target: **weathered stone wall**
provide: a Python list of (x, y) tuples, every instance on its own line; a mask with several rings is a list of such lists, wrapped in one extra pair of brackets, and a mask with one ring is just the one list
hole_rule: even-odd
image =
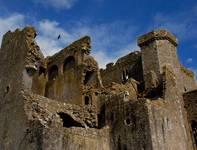
[(14, 32), (8, 32), (4, 35), (0, 52), (1, 59), (0, 60), (0, 119), (0, 149), (5, 150), (16, 150), (20, 149), (20, 145), (25, 137), (25, 133), (27, 124), (27, 118), (24, 111), (23, 107), (22, 89), (31, 89), (32, 79), (30, 74), (32, 70), (32, 66), (35, 59), (39, 59), (42, 57), (39, 49), (35, 49), (32, 43), (35, 36), (35, 30), (31, 27), (27, 27), (22, 30), (23, 31), (17, 30)]
[(154, 149), (167, 149), (172, 150), (177, 149), (191, 149), (193, 150), (194, 148), (191, 141), (191, 135), (188, 126), (188, 121), (186, 116), (184, 112), (183, 98), (182, 94), (179, 89), (179, 87), (176, 81), (176, 75), (172, 67), (170, 66), (165, 66), (163, 72), (163, 98), (160, 98), (153, 101), (150, 101), (148, 108), (149, 112), (149, 117), (153, 146)]
[[(21, 149), (34, 149), (39, 148), (44, 150), (59, 149), (74, 149), (91, 150), (93, 149), (98, 150), (102, 149), (103, 150), (110, 150), (109, 128), (97, 129), (97, 114), (95, 111), (96, 109), (92, 107), (87, 108), (87, 106), (81, 106), (68, 104), (58, 101), (51, 100), (41, 96), (32, 93), (25, 90), (23, 94), (24, 96), (24, 104), (25, 111), (29, 121), (31, 121), (33, 125), (29, 124), (28, 128), (28, 132), (25, 139), (21, 145)], [(61, 116), (62, 112), (63, 113), (70, 116), (73, 121), (69, 120)], [(38, 130), (35, 130), (35, 127), (38, 127)], [(39, 122), (41, 124), (36, 124)]]
[(106, 66), (106, 69), (101, 69), (101, 76), (103, 85), (106, 86), (112, 83), (113, 82), (120, 83), (118, 84), (124, 83), (130, 78), (132, 78), (139, 82), (143, 81), (143, 73), (141, 59), (141, 52), (135, 51), (137, 52), (133, 52), (117, 60), (117, 61), (115, 64), (111, 63)]
[[(63, 138), (56, 140), (57, 142), (62, 141), (62, 143), (60, 144), (55, 144), (57, 143), (52, 144), (51, 141), (55, 140), (57, 138), (51, 138), (51, 134), (53, 135), (55, 131), (56, 130), (52, 130), (52, 132), (49, 131), (45, 137), (44, 140), (43, 150), (59, 149), (79, 150), (79, 149), (84, 150), (111, 150), (109, 134), (109, 130), (107, 129), (99, 129), (101, 130), (93, 129), (86, 129), (86, 130), (79, 128), (73, 128), (71, 129), (64, 129), (62, 135), (63, 133)], [(57, 146), (60, 145), (59, 147)]]
[(46, 97), (74, 104), (85, 105), (85, 97), (87, 96), (93, 99), (92, 94), (86, 95), (90, 90), (88, 89), (94, 88), (98, 88), (102, 86), (100, 79), (100, 76), (97, 62), (89, 55), (90, 47), (90, 37), (85, 37), (73, 43), (58, 53), (51, 57), (46, 58), (45, 63), (47, 64), (45, 76), (44, 73), (37, 76), (34, 81), (35, 89), (41, 89), (41, 91), (45, 90), (44, 95)]
[(192, 71), (188, 69), (183, 66), (180, 67), (180, 72), (179, 81), (177, 81), (181, 84), (180, 87), (183, 92), (186, 92), (191, 91), (197, 89), (197, 83), (196, 85), (195, 75)]
[(138, 41), (138, 45), (141, 47), (142, 55), (143, 72), (144, 76), (145, 84), (146, 88), (151, 88), (152, 85), (151, 84), (149, 80), (149, 77), (152, 70), (156, 75), (158, 79), (160, 78), (159, 76), (163, 71), (163, 67), (166, 65), (171, 65), (175, 68), (179, 68), (179, 63), (177, 55), (176, 48), (178, 42), (175, 36), (165, 30), (156, 30), (139, 37)]
[(138, 101), (131, 101), (125, 102), (124, 99), (114, 99), (112, 96), (112, 100), (115, 100), (116, 102), (109, 100), (109, 102), (106, 102), (106, 124), (110, 126), (111, 128), (110, 134), (110, 138), (112, 142), (111, 144), (113, 148), (111, 149), (118, 150), (122, 149), (125, 150), (137, 150), (135, 149), (142, 150), (146, 149), (148, 150), (152, 150), (152, 144), (150, 136), (149, 117), (145, 99), (142, 99)]

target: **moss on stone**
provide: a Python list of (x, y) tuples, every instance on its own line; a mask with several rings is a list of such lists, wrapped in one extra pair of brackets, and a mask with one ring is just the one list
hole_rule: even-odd
[(188, 76), (192, 78), (196, 77), (195, 76), (195, 74), (193, 73), (194, 72), (188, 69), (183, 66), (181, 66), (180, 70)]

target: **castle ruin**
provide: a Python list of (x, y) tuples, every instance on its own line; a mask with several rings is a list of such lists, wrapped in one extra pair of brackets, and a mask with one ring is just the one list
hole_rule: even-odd
[(155, 30), (138, 38), (139, 51), (132, 52), (125, 56), (120, 58), (114, 63), (110, 63), (106, 65), (106, 69), (100, 69), (95, 59), (90, 55), (91, 49), (91, 40), (88, 36), (81, 38), (52, 56), (44, 57), (39, 47), (35, 42), (36, 32), (34, 28), (29, 26), (21, 30), (18, 29), (13, 32), (7, 32), (3, 37), (0, 54), (0, 150), (196, 150), (197, 136), (197, 88), (194, 73), (180, 64), (177, 54), (177, 50), (178, 42), (176, 36), (165, 30)]

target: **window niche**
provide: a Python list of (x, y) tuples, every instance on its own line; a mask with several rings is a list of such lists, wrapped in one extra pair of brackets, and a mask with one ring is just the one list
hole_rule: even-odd
[(26, 67), (26, 71), (28, 75), (28, 76), (32, 77), (36, 72), (37, 71), (37, 67), (32, 65), (27, 65)]
[(191, 122), (192, 131), (196, 145), (197, 145), (197, 121), (193, 120)]
[(44, 75), (44, 77), (46, 73), (46, 69), (45, 68), (40, 66), (39, 69), (39, 76)]
[(112, 111), (110, 114), (110, 120), (113, 124), (114, 120), (114, 113)]
[(85, 96), (84, 99), (84, 104), (86, 105), (90, 105), (91, 104), (91, 100), (89, 96)]
[(89, 82), (92, 77), (94, 73), (94, 71), (86, 71), (84, 81), (84, 85), (85, 85)]
[(125, 124), (129, 126), (130, 124), (131, 126), (131, 120), (132, 119), (128, 118), (125, 120)]
[(70, 56), (66, 58), (64, 62), (63, 68), (63, 72), (64, 72), (72, 68), (74, 68), (75, 64), (75, 58), (72, 56)]
[(51, 67), (48, 72), (48, 79), (51, 80), (55, 80), (58, 75), (58, 67), (55, 65)]
[(129, 78), (129, 73), (127, 69), (126, 69), (122, 71), (122, 82), (125, 83), (126, 83)]

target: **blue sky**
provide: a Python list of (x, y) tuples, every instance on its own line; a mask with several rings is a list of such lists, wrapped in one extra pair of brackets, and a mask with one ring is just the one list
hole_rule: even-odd
[[(19, 27), (23, 27), (26, 25), (31, 25), (35, 26), (38, 32), (37, 41), (45, 55), (51, 55), (75, 40), (85, 35), (90, 35), (92, 38), (92, 55), (94, 55), (98, 61), (100, 66), (104, 67), (106, 63), (114, 61), (119, 57), (138, 49), (136, 40), (138, 36), (157, 28), (165, 28), (169, 30), (178, 37), (179, 41), (178, 53), (182, 63), (197, 73), (197, 51), (197, 0), (135, 0), (0, 0), (0, 41), (3, 34), (9, 30), (13, 30)], [(61, 39), (57, 40), (58, 34), (61, 34)]]

